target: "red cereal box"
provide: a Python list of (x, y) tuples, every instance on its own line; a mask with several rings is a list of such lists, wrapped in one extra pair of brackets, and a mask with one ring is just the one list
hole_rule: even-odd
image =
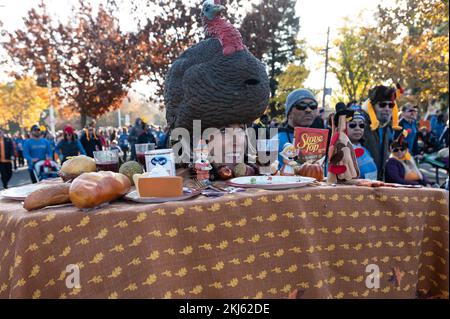
[(327, 150), (328, 134), (329, 134), (328, 130), (324, 129), (316, 129), (310, 128), (296, 127), (294, 133), (294, 144), (298, 151), (298, 162), (302, 163), (309, 162), (315, 162), (325, 157)]

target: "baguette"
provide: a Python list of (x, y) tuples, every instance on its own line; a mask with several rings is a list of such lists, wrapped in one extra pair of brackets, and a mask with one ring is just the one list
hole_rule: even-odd
[(47, 186), (34, 191), (26, 197), (23, 207), (28, 211), (39, 209), (47, 206), (63, 204), (70, 203), (69, 193), (70, 185), (71, 184), (62, 183), (53, 185), (51, 183)]

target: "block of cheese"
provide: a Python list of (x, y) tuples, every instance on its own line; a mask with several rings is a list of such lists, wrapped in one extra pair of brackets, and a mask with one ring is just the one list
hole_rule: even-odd
[(137, 192), (141, 198), (156, 197), (168, 198), (179, 197), (183, 195), (183, 179), (177, 176), (155, 177), (146, 177), (143, 173), (140, 177), (137, 173), (133, 176), (135, 183)]

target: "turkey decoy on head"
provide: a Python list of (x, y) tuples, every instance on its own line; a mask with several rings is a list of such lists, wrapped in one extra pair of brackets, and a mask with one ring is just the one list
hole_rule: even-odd
[(192, 133), (193, 125), (193, 120), (201, 120), (202, 129), (211, 128), (221, 128), (233, 124), (249, 124), (262, 115), (268, 104), (270, 93), (269, 81), (265, 66), (249, 52), (242, 42), (242, 38), (238, 30), (221, 16), (224, 9), (220, 4), (220, 0), (208, 0), (204, 2), (202, 11), (204, 27), (208, 38), (189, 48), (174, 61), (166, 76), (164, 92), (164, 97), (167, 123), (172, 130), (179, 127), (186, 128)]

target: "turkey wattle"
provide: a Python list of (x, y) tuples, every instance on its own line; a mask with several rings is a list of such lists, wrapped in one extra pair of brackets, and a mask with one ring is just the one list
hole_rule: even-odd
[(167, 75), (164, 95), (166, 110), (166, 117), (168, 124), (171, 128), (181, 127), (192, 130), (192, 120), (202, 120), (202, 128), (213, 127), (220, 128), (231, 124), (250, 123), (262, 115), (268, 104), (270, 92), (269, 81), (264, 65), (249, 52), (243, 44), (240, 32), (221, 16), (225, 9), (218, 0), (209, 0), (204, 2), (202, 12), (202, 19), (206, 34), (211, 37), (189, 48), (174, 62)]

